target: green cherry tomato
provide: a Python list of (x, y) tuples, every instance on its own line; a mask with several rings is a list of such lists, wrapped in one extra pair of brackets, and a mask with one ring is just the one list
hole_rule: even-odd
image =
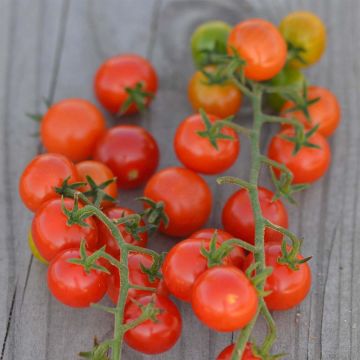
[[(306, 80), (304, 75), (299, 69), (286, 65), (276, 76), (269, 81), (269, 84), (273, 86), (291, 86), (298, 87), (300, 90)], [(283, 97), (276, 93), (267, 95), (267, 103), (274, 111), (279, 112), (286, 101)]]
[(47, 265), (48, 263), (41, 255), (38, 250), (33, 240), (31, 229), (30, 229), (28, 233), (28, 244), (31, 252), (34, 257), (42, 263)]
[(221, 21), (209, 21), (204, 23), (197, 27), (192, 35), (191, 40), (191, 46), (192, 54), (195, 65), (199, 68), (208, 65), (213, 64), (213, 62), (210, 58), (209, 54), (220, 55), (227, 55), (227, 40), (231, 30), (231, 26), (226, 23)]

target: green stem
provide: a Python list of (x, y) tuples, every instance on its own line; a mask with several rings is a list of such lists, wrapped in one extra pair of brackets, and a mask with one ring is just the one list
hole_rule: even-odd
[(277, 331), (275, 322), (263, 298), (262, 299), (261, 297), (260, 302), (261, 313), (266, 321), (268, 329), (267, 335), (265, 339), (262, 348), (262, 352), (263, 350), (264, 354), (268, 354), (271, 349), (272, 346), (276, 339), (277, 335)]

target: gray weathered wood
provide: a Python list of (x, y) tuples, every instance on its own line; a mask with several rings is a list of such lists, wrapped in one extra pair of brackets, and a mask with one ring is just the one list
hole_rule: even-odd
[[(156, 100), (144, 118), (136, 117), (120, 121), (141, 123), (153, 132), (162, 150), (161, 168), (177, 163), (171, 147), (171, 139), (177, 124), (192, 111), (186, 97), (187, 80), (193, 72), (188, 42), (192, 30), (204, 20), (218, 18), (234, 24), (240, 20), (252, 16), (263, 17), (276, 22), (289, 11), (300, 9), (313, 10), (325, 20), (329, 31), (329, 42), (326, 54), (319, 64), (307, 72), (311, 82), (328, 87), (336, 93), (342, 105), (343, 121), (338, 132), (331, 140), (333, 162), (327, 176), (299, 197), (299, 208), (290, 208), (291, 228), (304, 238), (303, 254), (312, 255), (313, 285), (311, 294), (297, 309), (284, 313), (276, 313), (279, 337), (275, 350), (288, 353), (288, 359), (359, 359), (360, 284), (358, 280), (360, 249), (357, 219), (360, 215), (358, 206), (359, 180), (360, 124), (358, 120), (359, 98), (356, 88), (360, 80), (358, 55), (360, 50), (359, 29), (360, 2), (353, 0), (278, 0), (274, 1), (198, 0), (79, 0), (75, 1), (65, 0), (0, 0), (0, 141), (3, 150), (0, 159), (1, 202), (0, 273), (0, 338), (4, 344), (0, 359), (31, 360), (73, 359), (78, 351), (89, 348), (94, 334), (103, 339), (111, 333), (112, 323), (108, 316), (93, 310), (74, 310), (63, 307), (49, 296), (45, 279), (46, 269), (31, 258), (26, 246), (26, 234), (32, 216), (20, 203), (17, 193), (17, 180), (23, 168), (39, 148), (38, 141), (29, 136), (36, 128), (24, 115), (25, 111), (42, 110), (40, 96), (48, 96), (56, 100), (67, 97), (83, 97), (95, 101), (92, 91), (92, 77), (96, 68), (104, 58), (120, 52), (135, 52), (150, 58), (160, 74), (160, 90)], [(156, 358), (178, 360), (183, 359), (201, 360), (215, 359), (217, 354), (232, 338), (231, 334), (217, 334), (208, 330), (195, 319), (188, 305), (178, 303), (184, 317), (184, 334), (175, 348)], [(216, 199), (210, 223), (218, 226), (221, 207), (234, 188), (216, 186), (213, 177), (207, 177)], [(247, 176), (249, 162), (247, 141), (243, 139), (240, 160), (228, 173)], [(151, 245), (160, 250), (168, 249), (175, 241), (157, 235)], [(142, 191), (121, 194), (120, 199), (126, 206), (137, 207), (131, 199)], [(239, 122), (250, 124), (250, 109), (246, 105), (238, 117)], [(155, 358), (143, 356), (125, 347), (125, 359)], [(264, 334), (264, 324), (260, 323), (255, 332), (260, 336)], [(268, 139), (275, 130), (271, 129), (264, 136), (264, 151)], [(263, 184), (269, 184), (264, 175)]]

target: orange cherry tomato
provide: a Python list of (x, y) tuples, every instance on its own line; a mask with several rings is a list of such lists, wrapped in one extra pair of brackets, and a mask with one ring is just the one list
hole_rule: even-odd
[[(292, 102), (288, 100), (283, 106), (281, 110), (281, 116), (288, 118), (294, 118), (301, 122), (306, 128), (311, 128), (316, 125), (319, 125), (318, 132), (327, 137), (333, 134), (340, 122), (340, 106), (338, 101), (334, 94), (327, 89), (317, 86), (310, 86), (308, 89), (308, 100), (319, 98), (319, 100), (308, 107), (310, 117), (310, 121), (308, 120), (303, 112), (299, 110), (292, 111), (288, 111), (296, 105)], [(284, 124), (284, 129), (290, 125)]]
[(66, 156), (74, 162), (81, 161), (90, 158), (93, 154), (97, 142), (103, 134), (105, 130), (105, 120), (102, 114), (93, 104), (86, 100), (82, 99), (65, 99), (51, 106), (44, 116), (41, 122), (40, 133), (42, 142), (47, 151), (62, 154)]
[(284, 39), (277, 28), (271, 23), (262, 19), (251, 19), (241, 22), (235, 26), (231, 32), (228, 41), (228, 52), (233, 55), (234, 49), (239, 53), (240, 57), (244, 59), (246, 63), (244, 68), (245, 76), (249, 79), (258, 81), (269, 80), (281, 71), (286, 62), (287, 52), (287, 47)]

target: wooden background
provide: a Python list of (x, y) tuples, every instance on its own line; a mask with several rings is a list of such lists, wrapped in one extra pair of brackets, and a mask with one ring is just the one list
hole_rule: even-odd
[[(327, 176), (299, 197), (299, 208), (289, 208), (292, 229), (305, 238), (303, 252), (306, 256), (312, 255), (313, 284), (311, 293), (300, 307), (285, 313), (276, 313), (279, 335), (275, 350), (288, 353), (287, 359), (360, 359), (360, 281), (358, 275), (360, 271), (359, 207), (358, 202), (359, 187), (360, 121), (359, 117), (360, 49), (360, 1), (354, 0), (160, 0), (0, 0), (0, 184), (0, 320), (1, 359), (32, 360), (75, 359), (78, 352), (90, 348), (94, 334), (101, 339), (112, 334), (112, 318), (96, 310), (73, 310), (60, 305), (49, 295), (45, 280), (46, 268), (31, 258), (26, 241), (31, 215), (20, 202), (17, 190), (18, 179), (24, 167), (41, 148), (38, 139), (31, 137), (37, 127), (23, 115), (27, 111), (43, 111), (42, 96), (57, 100), (68, 97), (82, 97), (93, 100), (92, 77), (97, 67), (106, 57), (122, 52), (135, 52), (150, 58), (159, 72), (160, 90), (151, 110), (141, 119), (134, 118), (121, 120), (143, 124), (153, 132), (162, 150), (161, 168), (176, 163), (170, 143), (176, 124), (191, 112), (186, 96), (187, 81), (193, 70), (188, 44), (190, 34), (196, 25), (207, 19), (221, 19), (234, 24), (247, 17), (262, 17), (277, 22), (291, 10), (311, 9), (324, 19), (328, 27), (329, 42), (326, 54), (322, 61), (308, 72), (311, 82), (328, 87), (336, 93), (342, 104), (342, 124), (332, 141), (333, 161)], [(174, 349), (156, 358), (163, 360), (196, 360), (215, 359), (218, 352), (232, 340), (232, 334), (216, 334), (202, 326), (192, 315), (188, 305), (180, 304), (184, 319), (183, 336)], [(215, 178), (208, 178), (217, 199), (210, 223), (218, 226), (221, 207), (233, 188), (215, 186)], [(229, 173), (246, 177), (248, 170), (248, 143), (243, 140), (240, 161)], [(156, 237), (151, 244), (158, 249), (165, 249), (174, 244), (173, 240)], [(124, 360), (152, 359), (125, 348)], [(241, 123), (250, 124), (249, 108), (245, 106), (238, 118)], [(141, 192), (121, 194), (122, 203), (135, 207), (130, 200)], [(268, 129), (264, 137), (264, 150), (268, 138), (274, 130)], [(256, 330), (259, 335), (263, 334), (264, 326), (260, 323)]]

